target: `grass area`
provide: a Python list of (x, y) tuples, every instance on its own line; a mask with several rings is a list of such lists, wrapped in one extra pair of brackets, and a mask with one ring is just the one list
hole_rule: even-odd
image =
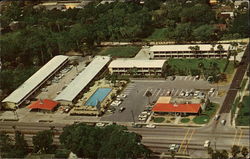
[(214, 116), (219, 106), (219, 104), (215, 103), (212, 103), (208, 104), (208, 105), (205, 110), (202, 114), (209, 116), (211, 118)]
[(195, 116), (197, 117), (193, 118), (193, 122), (197, 124), (203, 124), (208, 123), (210, 118), (208, 118), (210, 117), (206, 115), (203, 115), (199, 116)]
[(235, 66), (234, 68), (234, 63), (231, 61), (230, 61), (226, 69), (225, 68), (225, 73), (228, 74), (232, 74), (234, 72)]
[(166, 40), (166, 36), (165, 35), (167, 34), (165, 34), (167, 30), (167, 28), (162, 28), (160, 29), (155, 29), (153, 33), (148, 37), (145, 39), (149, 40), (158, 41), (162, 40)]
[(109, 47), (103, 50), (98, 54), (103, 55), (109, 55), (113, 57), (119, 57), (126, 58), (133, 57), (139, 52), (140, 48), (141, 47), (135, 46), (121, 46), (117, 47)]
[(239, 105), (240, 97), (238, 96), (235, 100), (233, 104), (232, 103), (231, 114), (231, 119), (234, 115), (237, 107)]
[(242, 92), (244, 89), (247, 82), (247, 78), (243, 79), (243, 80), (241, 84), (241, 88), (240, 91)]
[(248, 126), (250, 125), (249, 121), (250, 121), (250, 96), (245, 96), (243, 97), (242, 106), (239, 111), (236, 121), (236, 125), (243, 126)]
[[(213, 62), (217, 63), (218, 67), (222, 73), (226, 65), (227, 61), (226, 59), (202, 59), (198, 58), (196, 59), (171, 59), (167, 62), (169, 63), (171, 67), (177, 68), (181, 70), (188, 71), (192, 69), (198, 69), (198, 65), (199, 63), (203, 63), (205, 68), (209, 68), (211, 62)], [(227, 67), (226, 71), (224, 72), (231, 74), (229, 73), (233, 73), (234, 68), (233, 63), (230, 62)]]
[(156, 117), (156, 119), (155, 117), (153, 121), (156, 123), (161, 123), (166, 119), (162, 117)]
[(191, 120), (188, 118), (182, 118), (181, 121), (181, 123), (187, 123)]

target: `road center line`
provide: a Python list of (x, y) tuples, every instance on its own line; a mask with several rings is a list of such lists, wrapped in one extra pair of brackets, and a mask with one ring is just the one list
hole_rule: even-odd
[(182, 146), (184, 143), (188, 134), (190, 130), (190, 128), (189, 128), (184, 137), (180, 146), (180, 147), (178, 151), (179, 153), (181, 150)]
[(185, 148), (183, 152), (185, 153), (190, 142), (195, 131), (196, 130), (193, 130), (187, 144), (186, 144)]

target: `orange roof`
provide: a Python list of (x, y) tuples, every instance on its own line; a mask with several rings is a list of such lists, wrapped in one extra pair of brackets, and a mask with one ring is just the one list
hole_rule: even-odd
[(185, 113), (183, 112), (188, 113), (198, 113), (199, 109), (200, 111), (201, 104), (179, 104), (163, 103), (158, 103), (153, 107), (152, 111), (157, 112), (178, 112)]
[(59, 103), (55, 101), (46, 99), (42, 100), (39, 100), (29, 105), (28, 108), (33, 109), (40, 109), (49, 110), (53, 110)]

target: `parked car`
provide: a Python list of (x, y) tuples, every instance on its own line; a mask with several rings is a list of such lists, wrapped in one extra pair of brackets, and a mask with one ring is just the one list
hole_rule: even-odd
[(185, 96), (185, 92), (183, 90), (180, 94), (180, 96)]
[(211, 94), (215, 91), (215, 88), (211, 88), (208, 93)]
[(170, 90), (166, 92), (167, 97), (168, 96), (171, 95), (171, 91)]
[(194, 94), (194, 96), (198, 96), (200, 92), (201, 91), (195, 91)]
[(126, 108), (125, 107), (121, 107), (119, 110), (119, 112), (123, 112)]
[(142, 115), (150, 115), (152, 113), (145, 111), (141, 112)]
[(139, 121), (146, 121), (146, 118), (138, 118)]
[(221, 124), (224, 125), (225, 125), (226, 121), (227, 120), (222, 119), (224, 120), (221, 120)]
[(133, 124), (132, 127), (135, 128), (142, 128), (144, 126), (141, 124)]
[(189, 96), (189, 92), (186, 92), (185, 95), (185, 97), (188, 97)]
[(156, 125), (152, 124), (148, 124), (147, 126), (146, 124), (146, 128), (156, 128)]
[(204, 144), (204, 148), (208, 148), (210, 145), (210, 141), (208, 140), (206, 140)]
[(220, 115), (218, 114), (216, 114), (214, 120), (216, 120), (217, 121), (220, 117)]
[(141, 114), (137, 117), (142, 118), (147, 118), (147, 114), (143, 115), (144, 114)]
[(200, 78), (200, 76), (198, 75), (194, 77), (196, 78), (194, 79), (199, 80)]
[(169, 151), (172, 151), (177, 152), (179, 150), (180, 146), (179, 144), (170, 144), (169, 147)]

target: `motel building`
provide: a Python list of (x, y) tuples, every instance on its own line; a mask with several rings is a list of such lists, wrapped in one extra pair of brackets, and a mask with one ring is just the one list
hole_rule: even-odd
[(200, 114), (204, 109), (205, 111), (206, 105), (207, 105), (209, 101), (208, 100), (202, 101), (201, 99), (193, 98), (188, 98), (186, 99), (178, 97), (162, 96), (163, 97), (159, 97), (158, 101), (157, 101), (152, 110), (155, 113), (153, 114), (166, 115), (179, 115), (183, 116), (188, 115), (196, 115)]
[(8, 96), (4, 99), (2, 100), (3, 106), (3, 108), (8, 109), (12, 109), (12, 110), (20, 107), (28, 103), (30, 98), (39, 91), (39, 89), (45, 85), (47, 81), (60, 71), (61, 68), (65, 66), (68, 62), (69, 60), (68, 56), (59, 55), (54, 57), (47, 63), (35, 73), (20, 86)]
[[(228, 52), (231, 48), (230, 49), (230, 44), (217, 44), (213, 46), (210, 44), (202, 44), (192, 45), (188, 45), (184, 44), (186, 45), (155, 45), (151, 47), (150, 48), (150, 58), (153, 59), (175, 58), (225, 58), (228, 56)], [(196, 50), (195, 48), (196, 46)]]
[(46, 99), (41, 100), (43, 99), (40, 99), (32, 103), (28, 106), (26, 107), (28, 108), (32, 111), (36, 111), (49, 112), (53, 112), (59, 104), (60, 103), (52, 100)]
[(159, 75), (159, 77), (163, 73), (166, 60), (144, 60), (126, 59), (116, 59), (111, 62), (108, 67), (109, 71), (111, 74), (126, 75), (143, 75), (147, 76), (154, 75)]

